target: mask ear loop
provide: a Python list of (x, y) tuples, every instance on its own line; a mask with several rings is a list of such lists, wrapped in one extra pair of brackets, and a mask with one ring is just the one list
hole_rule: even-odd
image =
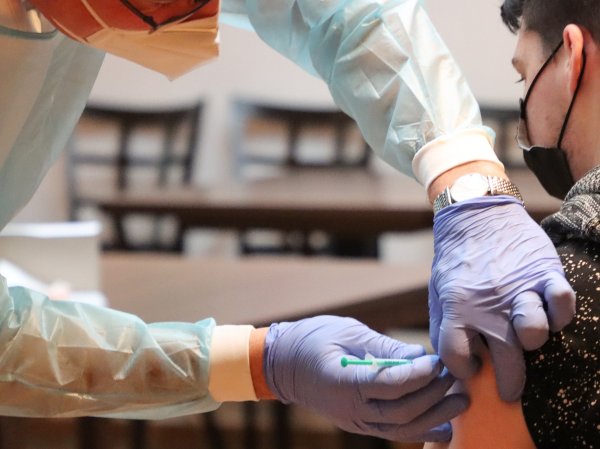
[(521, 115), (521, 119), (526, 120), (527, 113), (526, 112), (526, 107), (529, 97), (532, 92), (535, 85), (539, 79), (544, 70), (548, 66), (563, 44), (562, 39), (538, 71), (529, 87), (524, 99), (522, 99)]
[(579, 75), (576, 88), (571, 102), (568, 110), (560, 133), (559, 138), (557, 145), (557, 148), (561, 148), (562, 141), (564, 137), (571, 113), (576, 99), (581, 86), (581, 82), (583, 77), (586, 64), (586, 55), (584, 49), (582, 53), (582, 58), (583, 58), (581, 71)]

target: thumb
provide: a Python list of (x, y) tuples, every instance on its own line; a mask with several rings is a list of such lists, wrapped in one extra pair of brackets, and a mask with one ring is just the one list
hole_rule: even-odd
[(429, 311), (429, 333), (432, 346), (436, 352), (439, 352), (439, 337), (443, 313), (442, 307), (439, 300), (439, 295), (432, 279), (431, 279), (429, 283), (428, 301)]
[(465, 379), (469, 378), (477, 372), (481, 365), (479, 355), (482, 348), (482, 343), (481, 338), (475, 330), (465, 328), (458, 326), (454, 326), (450, 320), (444, 319), (442, 323), (439, 340), (439, 354), (443, 362), (451, 373), (458, 379)]

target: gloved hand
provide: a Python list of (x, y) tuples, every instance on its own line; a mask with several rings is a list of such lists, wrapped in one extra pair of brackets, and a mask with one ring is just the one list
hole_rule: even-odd
[[(268, 331), (265, 342), (264, 369), (267, 384), (278, 399), (285, 403), (296, 403), (318, 412), (346, 431), (400, 441), (435, 441), (448, 440), (451, 435), (449, 420), (464, 410), (468, 404), (468, 397), (461, 395), (443, 396), (455, 380), (442, 366), (437, 356), (426, 356), (423, 346), (405, 344), (375, 332), (354, 319), (329, 316), (321, 316), (290, 323), (273, 324)], [(363, 359), (367, 353), (379, 358), (407, 358), (413, 360), (413, 364), (382, 368), (378, 372), (367, 366), (341, 366), (341, 356), (352, 356)]]
[(489, 196), (457, 203), (441, 210), (434, 218), (434, 245), (435, 253), (429, 289), (430, 331), (433, 346), (452, 374), (459, 378), (467, 378), (476, 372), (479, 366), (477, 355), (482, 343), (480, 336), (484, 337), (490, 351), (495, 369), (500, 396), (507, 401), (517, 400), (521, 395), (525, 381), (525, 368), (522, 350), (538, 349), (548, 339), (548, 329), (558, 331), (570, 322), (575, 312), (575, 294), (565, 278), (562, 265), (550, 240), (540, 227), (530, 218), (521, 203), (515, 198), (508, 196)]

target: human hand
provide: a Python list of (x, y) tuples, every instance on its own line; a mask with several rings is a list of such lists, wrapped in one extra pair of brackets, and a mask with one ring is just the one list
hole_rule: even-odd
[(433, 346), (452, 374), (461, 379), (469, 377), (479, 369), (478, 355), (483, 336), (489, 348), (496, 373), (500, 396), (507, 401), (517, 400), (521, 395), (525, 381), (525, 367), (522, 351), (540, 348), (548, 338), (548, 330), (559, 331), (571, 321), (575, 312), (575, 294), (565, 278), (562, 265), (550, 240), (540, 227), (528, 216), (520, 201), (510, 196), (490, 196), (460, 202), (442, 209), (434, 218), (434, 246), (435, 252), (429, 289), (430, 331)]
[[(290, 323), (272, 324), (265, 339), (264, 368), (267, 384), (278, 399), (285, 403), (298, 403), (321, 414), (346, 431), (400, 441), (447, 441), (451, 435), (449, 420), (464, 410), (468, 404), (467, 396), (460, 395), (444, 396), (455, 380), (442, 366), (437, 356), (426, 356), (423, 346), (405, 344), (380, 334), (354, 319), (329, 316), (321, 316)], [(373, 370), (367, 366), (351, 366), (343, 368), (340, 363), (342, 356), (364, 358), (367, 353), (379, 358), (412, 359), (411, 364)]]

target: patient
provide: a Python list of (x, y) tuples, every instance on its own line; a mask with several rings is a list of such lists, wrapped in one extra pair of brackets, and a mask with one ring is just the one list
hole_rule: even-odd
[(600, 1), (578, 0), (503, 0), (502, 18), (512, 31), (519, 31), (513, 65), (521, 76), (526, 94), (522, 102), (518, 139), (527, 163), (549, 193), (564, 199), (561, 211), (543, 220), (542, 225), (556, 246), (568, 278), (577, 294), (577, 312), (574, 321), (560, 333), (552, 334), (550, 340), (539, 350), (525, 353), (527, 381), (521, 402), (508, 404), (498, 399), (493, 371), (487, 358), (481, 374), (465, 383), (473, 401), (470, 408), (453, 422), (453, 440), (448, 444), (428, 444), (426, 449), (530, 449), (577, 449), (600, 448), (600, 106)]
[(525, 353), (527, 374), (527, 381), (521, 402), (505, 403), (498, 397), (493, 368), (486, 354), (482, 371), (464, 384), (471, 398), (471, 405), (467, 411), (452, 421), (453, 437), (450, 444), (426, 444), (425, 449), (577, 449), (600, 448), (600, 175), (600, 165), (580, 180), (569, 194), (559, 213), (547, 218), (542, 224), (555, 242), (567, 276), (577, 295), (577, 311), (574, 321), (560, 333), (552, 334), (550, 340), (539, 350)]

